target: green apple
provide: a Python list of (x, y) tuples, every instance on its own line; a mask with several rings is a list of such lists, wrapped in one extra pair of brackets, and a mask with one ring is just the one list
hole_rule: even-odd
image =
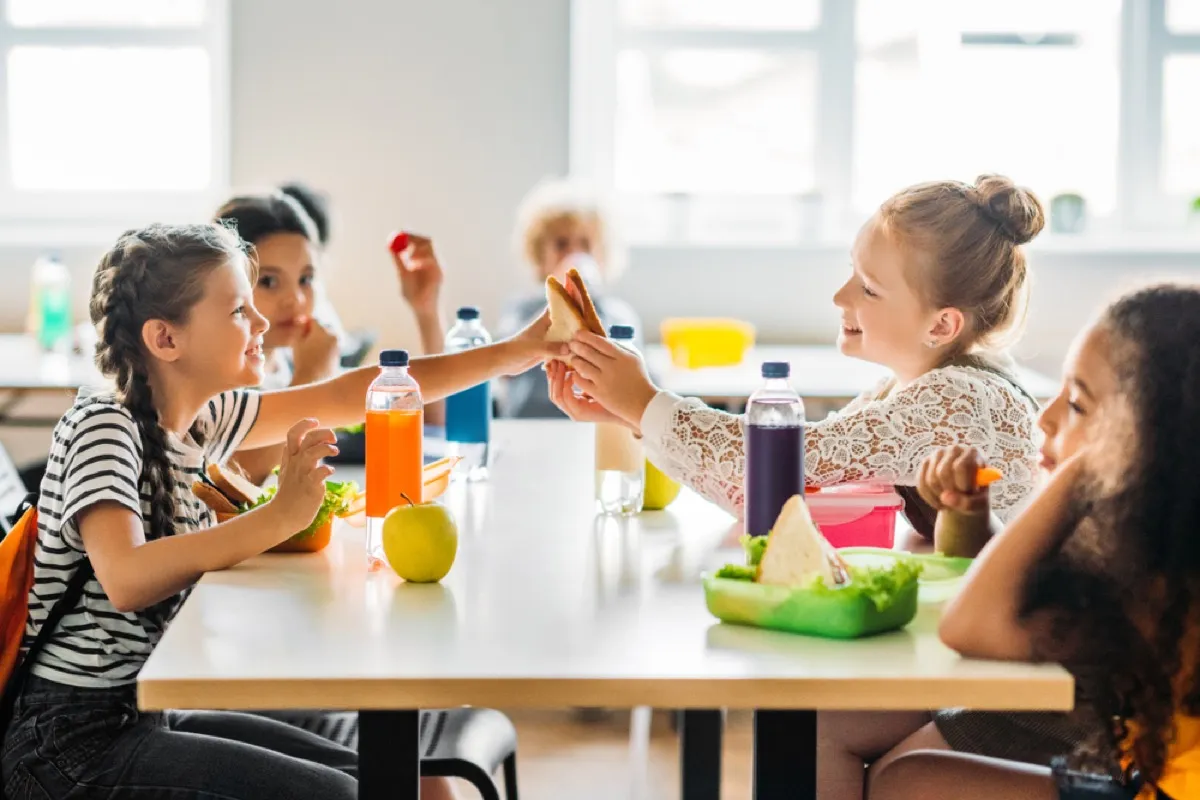
[(680, 484), (669, 477), (647, 460), (645, 475), (644, 500), (643, 506), (644, 510), (663, 510), (676, 499), (681, 489)]
[(450, 570), (457, 554), (458, 532), (453, 516), (447, 508), (435, 502), (416, 504), (410, 503), (393, 508), (386, 516), (382, 528), (382, 544), (388, 563), (401, 578), (414, 583), (432, 583), (440, 581)]

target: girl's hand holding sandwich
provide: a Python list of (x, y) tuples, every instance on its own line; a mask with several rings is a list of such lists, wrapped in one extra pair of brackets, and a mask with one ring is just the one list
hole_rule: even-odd
[(586, 331), (578, 331), (570, 343), (570, 369), (574, 374), (574, 383), (589, 397), (636, 431), (640, 431), (641, 420), (646, 408), (659, 392), (647, 375), (643, 361), (639, 356), (617, 345), (608, 339)]
[(548, 378), (550, 400), (571, 419), (579, 422), (602, 423), (624, 425), (638, 432), (638, 426), (629, 424), (588, 395), (575, 394), (574, 386), (585, 382), (576, 380), (576, 376), (563, 361), (553, 360), (545, 363)]
[[(567, 343), (562, 357), (546, 363), (550, 400), (569, 417), (577, 421), (622, 424), (640, 434), (642, 413), (657, 391), (647, 376), (640, 357), (616, 345), (604, 335), (604, 329), (580, 275), (573, 269), (568, 272), (565, 286), (552, 277), (547, 279), (547, 311), (552, 322), (545, 335), (553, 340)], [(582, 396), (575, 394), (575, 387), (582, 391)]]
[(518, 375), (551, 358), (565, 356), (566, 348), (562, 343), (546, 341), (546, 333), (552, 325), (548, 309), (511, 338), (501, 343), (506, 345), (511, 354), (506, 354), (508, 365), (504, 374), (511, 375)]
[(268, 505), (273, 509), (286, 539), (309, 526), (320, 509), (326, 493), (326, 481), (334, 472), (333, 468), (323, 463), (321, 459), (337, 454), (336, 437), (332, 430), (318, 427), (317, 420), (306, 419), (298, 422), (290, 429), (284, 450), (278, 478), (278, 491)]

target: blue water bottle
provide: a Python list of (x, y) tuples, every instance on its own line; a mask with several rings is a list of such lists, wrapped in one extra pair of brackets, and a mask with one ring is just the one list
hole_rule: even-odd
[[(450, 455), (460, 456), (459, 474), (465, 474), (470, 482), (486, 479), (489, 460), (492, 403), (490, 385), (484, 382), (446, 398), (446, 436)], [(457, 311), (457, 321), (447, 334), (446, 352), (457, 352), (490, 344), (492, 339), (481, 323), (479, 310), (474, 307), (463, 307)]]

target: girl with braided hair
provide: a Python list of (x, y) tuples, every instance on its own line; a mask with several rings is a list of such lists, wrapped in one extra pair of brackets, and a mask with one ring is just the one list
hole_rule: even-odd
[[(363, 422), (365, 393), (378, 368), (365, 367), (307, 386), (263, 393), (242, 389), (262, 382), (264, 318), (254, 309), (251, 263), (237, 234), (217, 223), (179, 226), (157, 225), (126, 232), (101, 262), (94, 277), (90, 311), (98, 330), (97, 364), (114, 383), (114, 391), (81, 397), (56, 426), (39, 500), (39, 531), (25, 641), (31, 642), (77, 570), (94, 570), (76, 607), (69, 609), (35, 659), (4, 740), (0, 763), (5, 791), (14, 798), (115, 797), (119, 796), (261, 800), (265, 798), (356, 798), (356, 754), (317, 735), (258, 715), (209, 712), (147, 714), (136, 709), (136, 676), (194, 583), (206, 571), (228, 568), (279, 543), (311, 522), (324, 496), (324, 481), (333, 471), (321, 461), (337, 451), (331, 427)], [(511, 338), (489, 347), (412, 361), (411, 370), (429, 402), (505, 373), (521, 372), (562, 348), (542, 341), (549, 320), (543, 317)], [(225, 462), (234, 452), (285, 442), (277, 496), (270, 502), (221, 525), (189, 489), (209, 464)], [(447, 784), (425, 782), (422, 796), (449, 797)]]

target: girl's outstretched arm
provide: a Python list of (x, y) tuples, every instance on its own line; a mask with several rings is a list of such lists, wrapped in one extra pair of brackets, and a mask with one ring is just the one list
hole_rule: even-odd
[[(410, 363), (410, 373), (420, 386), (423, 401), (432, 403), (454, 393), (502, 375), (519, 373), (553, 355), (566, 354), (566, 345), (546, 342), (544, 336), (549, 326), (549, 316), (545, 313), (515, 336), (491, 345), (455, 353), (414, 359)], [(282, 441), (288, 430), (297, 420), (307, 417), (318, 418), (322, 426), (336, 428), (361, 423), (365, 418), (365, 399), (368, 388), (379, 372), (378, 366), (367, 366), (344, 373), (334, 378), (310, 385), (263, 393), (256, 422), (238, 450), (254, 449)]]

